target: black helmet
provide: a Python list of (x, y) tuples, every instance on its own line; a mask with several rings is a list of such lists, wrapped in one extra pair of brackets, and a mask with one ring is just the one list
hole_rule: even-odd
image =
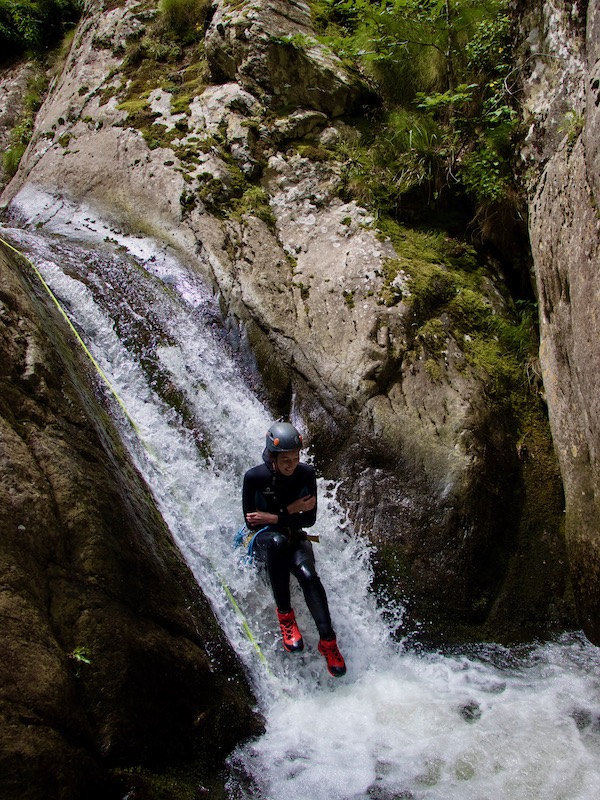
[(301, 435), (294, 426), (289, 423), (283, 422), (274, 422), (266, 434), (266, 448), (270, 453), (287, 452), (301, 449), (303, 446)]

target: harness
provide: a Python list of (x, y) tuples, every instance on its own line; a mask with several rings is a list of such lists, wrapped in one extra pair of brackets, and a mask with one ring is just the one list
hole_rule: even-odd
[(235, 549), (242, 547), (246, 549), (245, 559), (248, 563), (252, 563), (253, 557), (253, 549), (255, 540), (259, 533), (270, 529), (271, 526), (265, 526), (256, 531), (249, 529), (245, 523), (235, 535), (233, 545)]

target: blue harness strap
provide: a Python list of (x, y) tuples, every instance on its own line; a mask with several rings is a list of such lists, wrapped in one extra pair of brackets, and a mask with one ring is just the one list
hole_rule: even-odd
[(270, 526), (265, 526), (256, 531), (249, 529), (245, 523), (240, 530), (235, 534), (233, 546), (235, 550), (240, 547), (246, 548), (246, 560), (251, 564), (253, 557), (253, 550), (254, 542), (258, 534), (270, 528)]

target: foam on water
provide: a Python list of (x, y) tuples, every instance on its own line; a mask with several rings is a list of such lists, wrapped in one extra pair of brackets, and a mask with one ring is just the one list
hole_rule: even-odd
[[(317, 634), (296, 586), (292, 594), (307, 647), (303, 654), (288, 656), (280, 646), (272, 598), (263, 577), (232, 550), (232, 537), (241, 523), (241, 483), (244, 470), (259, 461), (269, 417), (228, 348), (217, 321), (214, 300), (200, 281), (171, 257), (158, 258), (152, 244), (131, 243), (136, 259), (80, 244), (14, 229), (8, 232), (10, 239), (27, 251), (65, 307), (140, 430), (139, 437), (115, 402), (106, 395), (124, 442), (151, 489), (170, 530), (246, 668), (268, 725), (264, 736), (241, 747), (230, 758), (229, 796), (267, 800), (389, 800), (403, 798), (442, 800), (592, 800), (600, 796), (600, 657), (597, 649), (575, 634), (516, 653), (496, 646), (482, 647), (470, 657), (413, 653), (391, 641), (389, 613), (384, 617), (369, 589), (372, 576), (367, 542), (354, 534), (336, 500), (336, 487), (320, 479), (317, 563), (329, 597), (335, 629), (348, 664), (348, 676), (337, 681), (329, 677), (316, 650)], [(267, 663), (262, 662), (223, 586), (231, 588)], [(172, 409), (160, 396), (165, 381), (174, 387), (185, 415)]]

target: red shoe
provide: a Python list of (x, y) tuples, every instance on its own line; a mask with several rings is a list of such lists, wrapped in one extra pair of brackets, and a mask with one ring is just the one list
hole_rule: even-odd
[(304, 646), (302, 636), (298, 628), (293, 610), (282, 614), (277, 608), (277, 614), (283, 638), (283, 646), (287, 652), (298, 652), (303, 650)]
[(339, 650), (335, 639), (329, 640), (320, 639), (318, 646), (318, 650), (326, 659), (329, 673), (335, 677), (342, 677), (346, 672), (346, 667), (344, 659)]

